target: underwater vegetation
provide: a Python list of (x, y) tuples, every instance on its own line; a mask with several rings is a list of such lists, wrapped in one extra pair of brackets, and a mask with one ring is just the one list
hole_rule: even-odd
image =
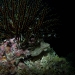
[[(18, 44), (16, 39), (14, 38), (11, 39), (5, 40), (0, 44), (0, 75), (64, 75), (62, 74), (67, 75), (75, 75), (75, 70), (66, 59), (58, 56), (53, 49), (53, 48), (50, 47), (50, 44), (46, 43), (43, 41), (41, 41), (39, 46), (38, 46), (34, 49), (32, 48), (23, 50), (24, 49), (18, 48)], [(29, 48), (31, 46), (27, 47)]]
[(54, 35), (55, 38), (57, 36), (53, 34), (57, 33), (55, 32), (61, 24), (60, 23), (58, 14), (56, 13), (54, 8), (50, 8), (45, 2), (44, 4), (42, 0), (9, 0), (1, 0), (0, 3), (1, 7), (0, 8), (0, 75), (64, 75), (74, 75), (74, 68), (70, 66), (69, 62), (67, 62), (65, 58), (60, 58), (50, 46), (50, 44), (46, 43), (43, 41), (43, 37), (51, 37), (49, 36)]
[[(1, 5), (0, 10), (1, 11), (0, 14), (0, 39), (4, 39), (3, 40), (7, 38), (11, 38), (15, 37), (18, 38), (16, 37), (20, 38), (19, 41), (23, 43), (27, 43), (25, 42), (28, 41), (33, 34), (36, 38), (37, 40), (37, 38), (41, 38), (45, 36), (45, 35), (48, 36), (46, 35), (50, 36), (50, 35), (55, 33), (55, 30), (58, 29), (59, 24), (60, 25), (59, 21), (59, 17), (57, 13), (56, 13), (54, 8), (50, 8), (45, 2), (44, 4), (42, 0), (8, 0), (10, 1), (6, 0), (1, 0), (0, 5)], [(57, 25), (57, 28), (56, 27)]]

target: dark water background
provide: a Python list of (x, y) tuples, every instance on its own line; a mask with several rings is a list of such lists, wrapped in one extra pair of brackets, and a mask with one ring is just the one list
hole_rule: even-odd
[(46, 0), (46, 2), (50, 5), (48, 6), (54, 7), (60, 16), (60, 18), (62, 25), (59, 29), (58, 31), (60, 34), (60, 38), (55, 38), (53, 37), (52, 39), (48, 38), (46, 39), (45, 37), (45, 41), (49, 42), (51, 44), (51, 48), (52, 46), (53, 48), (60, 57), (64, 57), (68, 59), (70, 61), (71, 61), (74, 66), (75, 66), (74, 64), (75, 62), (75, 54), (74, 39), (74, 33), (75, 35), (74, 30), (74, 18), (73, 20), (74, 14), (74, 3), (72, 1), (58, 0)]

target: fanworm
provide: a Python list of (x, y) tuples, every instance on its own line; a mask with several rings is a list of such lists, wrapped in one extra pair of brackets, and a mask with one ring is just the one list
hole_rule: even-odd
[(35, 35), (36, 39), (42, 36), (43, 33), (41, 32), (46, 32), (47, 30), (47, 33), (54, 29), (53, 27), (54, 25), (54, 27), (58, 25), (58, 17), (55, 12), (54, 14), (52, 11), (53, 9), (49, 7), (48, 6), (45, 2), (44, 4), (42, 0), (1, 0), (0, 5), (1, 5), (0, 10), (0, 39), (4, 38), (8, 38), (15, 37), (19, 39), (20, 42), (21, 40), (23, 44), (24, 43), (33, 35)]

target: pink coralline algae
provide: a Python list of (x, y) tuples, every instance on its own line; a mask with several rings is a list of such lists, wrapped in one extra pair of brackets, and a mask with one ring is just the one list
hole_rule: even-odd
[(22, 53), (22, 51), (18, 51), (20, 50), (16, 51), (15, 50), (15, 55), (18, 57), (20, 57)]
[(0, 47), (0, 50), (3, 51), (5, 50), (5, 45), (2, 44)]
[[(0, 64), (6, 64), (10, 62), (11, 65), (15, 65), (13, 64), (18, 60), (16, 59), (21, 57), (21, 55), (24, 57), (28, 57), (26, 56), (30, 55), (30, 52), (27, 48), (26, 50), (20, 49), (19, 50), (18, 45), (17, 41), (19, 41), (14, 38), (10, 39), (8, 39), (4, 40), (1, 44), (0, 42)], [(23, 65), (25, 64), (23, 63), (22, 63)], [(20, 65), (20, 64), (19, 63), (19, 65)]]
[(19, 70), (20, 69), (22, 69), (26, 68), (26, 65), (25, 64), (20, 62), (18, 65)]

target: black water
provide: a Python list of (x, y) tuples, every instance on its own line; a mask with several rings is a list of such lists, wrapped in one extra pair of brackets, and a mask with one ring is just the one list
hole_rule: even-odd
[(60, 30), (59, 29), (60, 37), (59, 39), (55, 38), (49, 39), (51, 38), (46, 39), (45, 37), (45, 41), (49, 42), (51, 44), (51, 48), (52, 46), (53, 48), (60, 57), (64, 57), (67, 58), (68, 62), (69, 61), (75, 66), (74, 62), (75, 64), (75, 49), (74, 45), (75, 41), (74, 43), (74, 36), (75, 38), (74, 33), (75, 35), (74, 30), (75, 30), (74, 27), (74, 23), (75, 25), (74, 21), (73, 17), (74, 19), (74, 2), (72, 1), (58, 0), (47, 0), (47, 2), (50, 6), (55, 7), (56, 11), (56, 13), (57, 11), (60, 16), (60, 19), (62, 23), (62, 26), (59, 28)]

